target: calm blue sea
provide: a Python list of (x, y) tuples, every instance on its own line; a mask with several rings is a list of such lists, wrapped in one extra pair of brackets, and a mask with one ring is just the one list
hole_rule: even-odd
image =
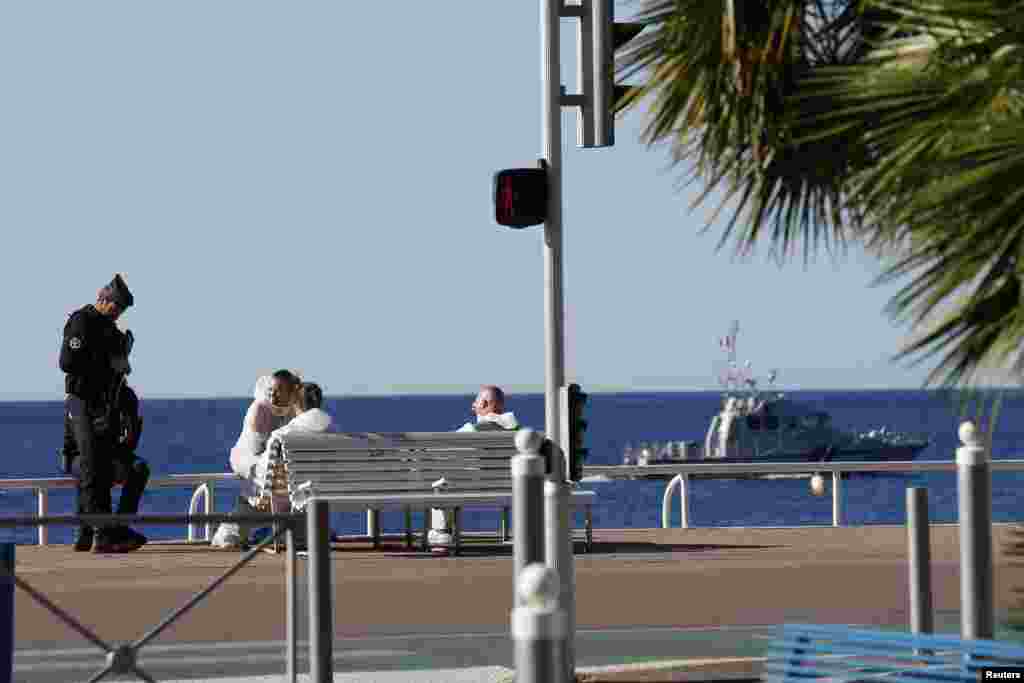
[[(146, 425), (139, 454), (148, 460), (155, 475), (227, 471), (228, 452), (237, 437), (249, 399), (148, 400), (143, 396)], [(589, 409), (591, 460), (594, 464), (619, 464), (626, 442), (681, 440), (702, 440), (710, 417), (717, 411), (720, 399), (718, 392), (591, 394)], [(899, 390), (895, 391), (796, 391), (788, 395), (830, 412), (836, 425), (860, 431), (884, 426), (931, 436), (932, 444), (918, 459), (952, 460), (961, 407), (948, 394), (934, 391)], [(691, 484), (691, 523), (699, 526), (792, 525), (822, 525), (831, 524), (831, 497), (811, 497), (806, 480), (706, 480)], [(434, 431), (454, 429), (470, 418), (471, 396), (431, 396), (348, 397), (329, 400), (327, 407), (345, 431)], [(61, 446), (61, 404), (57, 402), (0, 402), (4, 453), (0, 463), (0, 478), (57, 476), (55, 451)], [(955, 474), (856, 476), (847, 485), (847, 517), (851, 524), (904, 523), (904, 488), (925, 485), (929, 490), (932, 520), (948, 523), (956, 519)], [(583, 485), (598, 491), (594, 525), (605, 528), (659, 527), (664, 481), (617, 481)], [(993, 439), (995, 459), (1024, 457), (1024, 395), (1006, 395)], [(996, 473), (993, 478), (993, 517), (998, 522), (1024, 519), (1020, 498), (1024, 473)], [(191, 491), (160, 489), (146, 492), (142, 513), (185, 513)], [(539, 395), (514, 395), (508, 405), (525, 425), (543, 428), (543, 398)], [(35, 500), (29, 491), (0, 491), (0, 516), (33, 513)], [(363, 515), (336, 515), (331, 523), (338, 533), (357, 533), (366, 527)], [(468, 529), (496, 528), (498, 512), (467, 511), (465, 522)], [(73, 492), (51, 492), (51, 512), (64, 514), (73, 510)], [(217, 510), (230, 510), (239, 487), (221, 484), (216, 495)], [(153, 538), (183, 538), (184, 527), (156, 527), (143, 530)], [(34, 528), (15, 531), (0, 530), (0, 538), (34, 543)], [(56, 527), (51, 531), (52, 542), (67, 542), (71, 529)], [(385, 530), (399, 530), (402, 519), (398, 514), (384, 516)], [(678, 504), (672, 518), (678, 524)]]

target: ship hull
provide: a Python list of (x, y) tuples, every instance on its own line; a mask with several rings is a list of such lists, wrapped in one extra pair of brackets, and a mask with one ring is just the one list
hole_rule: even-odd
[[(842, 462), (904, 462), (913, 460), (919, 453), (927, 447), (928, 443), (912, 443), (910, 444), (897, 444), (880, 447), (863, 448), (851, 447), (843, 449), (816, 449), (804, 452), (790, 452), (763, 454), (759, 456), (735, 456), (723, 458), (705, 459), (671, 460), (659, 459), (648, 463), (660, 465), (672, 464), (729, 463), (746, 464)], [(667, 479), (674, 475), (651, 474), (653, 475), (636, 474), (637, 479)], [(780, 475), (750, 474), (746, 475), (729, 475), (738, 478), (754, 478), (775, 477)], [(696, 478), (717, 478), (723, 475), (690, 475)], [(805, 475), (785, 475), (789, 476), (807, 476)]]
[(927, 444), (916, 443), (912, 444), (897, 444), (880, 447), (862, 448), (852, 447), (848, 448), (818, 449), (802, 452), (797, 451), (744, 456), (732, 456), (703, 460), (696, 460), (691, 462), (746, 463), (787, 463), (810, 462), (880, 462), (913, 460), (919, 452), (926, 448)]

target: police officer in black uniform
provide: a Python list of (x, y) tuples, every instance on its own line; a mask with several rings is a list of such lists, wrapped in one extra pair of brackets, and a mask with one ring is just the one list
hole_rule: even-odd
[[(132, 332), (123, 333), (116, 327), (116, 321), (122, 312), (133, 304), (133, 296), (119, 274), (97, 293), (97, 301), (74, 312), (65, 324), (59, 362), (60, 369), (66, 373), (65, 428), (77, 451), (78, 471), (78, 509), (80, 514), (108, 514), (112, 513), (111, 490), (114, 479), (114, 459), (119, 429), (117, 411), (120, 393), (130, 369), (128, 358), (133, 342)], [(75, 550), (99, 552), (125, 552), (137, 549), (145, 542), (145, 537), (124, 526), (106, 525), (96, 529), (82, 524), (75, 545)]]

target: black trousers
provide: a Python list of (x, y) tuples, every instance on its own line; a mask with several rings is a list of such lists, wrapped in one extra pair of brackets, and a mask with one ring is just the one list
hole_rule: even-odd
[(95, 421), (102, 408), (88, 405), (83, 399), (69, 394), (65, 402), (64, 437), (64, 451), (73, 464), (71, 475), (77, 476), (78, 514), (110, 514), (112, 510), (111, 488), (116, 483), (124, 483), (117, 510), (118, 514), (137, 514), (143, 492), (150, 476), (149, 466), (125, 446), (117, 443), (113, 429), (106, 433), (97, 433)]
[(115, 447), (114, 456), (112, 460), (113, 483), (122, 483), (122, 489), (116, 510), (116, 514), (137, 514), (144, 490), (150, 476), (150, 469), (145, 461), (136, 457), (135, 453), (123, 446)]

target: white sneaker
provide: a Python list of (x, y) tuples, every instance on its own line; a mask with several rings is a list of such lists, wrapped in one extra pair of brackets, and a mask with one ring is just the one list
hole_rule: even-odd
[(241, 539), (238, 524), (222, 523), (218, 528), (210, 542), (212, 547), (219, 549), (224, 549), (229, 550), (241, 548)]
[(452, 536), (450, 532), (444, 530), (432, 529), (428, 533), (428, 544), (432, 546), (448, 546), (452, 544)]

